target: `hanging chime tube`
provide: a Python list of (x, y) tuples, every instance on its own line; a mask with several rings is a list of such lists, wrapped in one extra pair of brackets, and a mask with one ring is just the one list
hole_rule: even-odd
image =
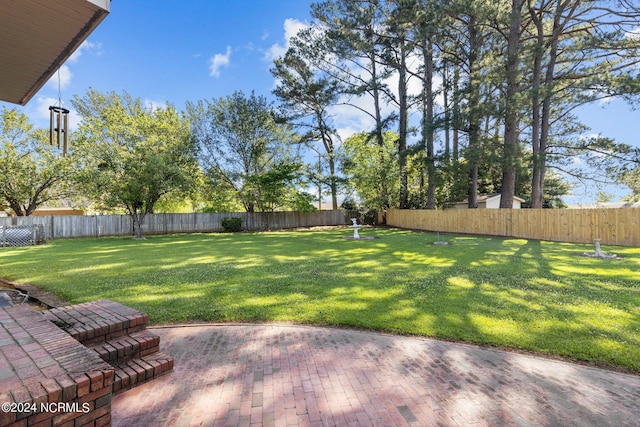
[(49, 107), (50, 115), (50, 145), (53, 145), (54, 133), (54, 108), (56, 107)]
[(64, 124), (64, 129), (63, 148), (63, 156), (67, 154), (68, 142), (68, 113), (69, 112), (65, 113), (63, 118)]
[(61, 115), (60, 111), (57, 111), (57, 126), (56, 130), (57, 134), (57, 148), (60, 149), (61, 134), (62, 130)]

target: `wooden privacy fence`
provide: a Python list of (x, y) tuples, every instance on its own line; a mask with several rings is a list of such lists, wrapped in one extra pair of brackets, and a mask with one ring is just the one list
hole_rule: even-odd
[[(238, 217), (242, 219), (242, 230), (255, 231), (285, 229), (303, 227), (347, 225), (351, 223), (350, 218), (359, 213), (343, 210), (332, 211), (250, 213), (246, 212), (226, 213), (152, 214), (147, 215), (144, 219), (142, 226), (142, 234), (161, 234), (207, 232), (216, 232), (223, 231), (221, 224), (222, 219), (226, 217)], [(18, 225), (25, 226), (40, 224), (44, 227), (45, 239), (113, 236), (125, 236), (132, 235), (132, 223), (129, 215), (88, 215), (86, 216), (37, 216), (6, 218), (0, 218), (0, 226)]]
[(486, 209), (412, 210), (390, 209), (387, 213), (387, 225), (404, 228), (452, 233), (490, 235), (540, 240), (580, 243), (593, 243), (595, 239), (601, 239), (602, 244), (626, 246), (640, 246), (640, 209), (629, 208), (625, 209)]

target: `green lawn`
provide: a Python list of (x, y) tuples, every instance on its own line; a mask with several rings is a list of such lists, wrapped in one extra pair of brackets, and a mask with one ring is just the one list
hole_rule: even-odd
[(279, 321), (346, 326), (428, 336), (530, 350), (640, 372), (640, 248), (603, 247), (603, 251), (616, 253), (625, 259), (603, 260), (575, 256), (586, 251), (592, 252), (594, 246), (485, 237), (447, 236), (452, 246), (433, 245), (436, 235), (392, 229), (363, 229), (361, 235), (376, 235), (376, 240), (349, 241), (339, 238), (352, 232), (347, 229), (258, 233), (154, 236), (142, 241), (120, 238), (57, 240), (38, 247), (0, 248), (0, 276), (18, 282), (27, 282), (55, 293), (73, 304), (107, 297), (146, 312), (154, 324), (196, 321)]

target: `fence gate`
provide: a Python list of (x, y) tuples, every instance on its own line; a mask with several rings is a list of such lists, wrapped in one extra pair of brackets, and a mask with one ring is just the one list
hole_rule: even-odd
[(44, 232), (44, 227), (41, 223), (34, 225), (12, 226), (0, 226), (0, 247), (10, 246), (9, 247), (41, 244), (45, 243)]

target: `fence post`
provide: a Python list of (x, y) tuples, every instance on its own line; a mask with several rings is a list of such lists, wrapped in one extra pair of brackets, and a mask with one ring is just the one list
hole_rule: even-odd
[(50, 224), (50, 231), (51, 239), (55, 239), (56, 238), (55, 234), (54, 217), (52, 216), (51, 215), (49, 220)]

